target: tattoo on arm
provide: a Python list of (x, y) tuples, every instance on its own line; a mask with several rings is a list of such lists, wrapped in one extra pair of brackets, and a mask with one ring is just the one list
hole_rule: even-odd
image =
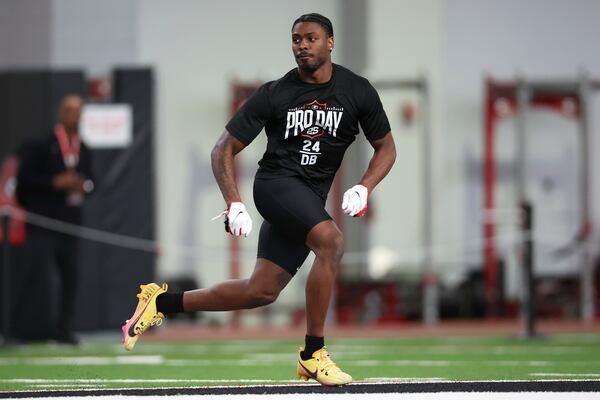
[(235, 180), (234, 161), (234, 156), (245, 147), (245, 146), (226, 131), (225, 131), (214, 147), (211, 154), (211, 164), (214, 176), (225, 200), (227, 203), (241, 201)]

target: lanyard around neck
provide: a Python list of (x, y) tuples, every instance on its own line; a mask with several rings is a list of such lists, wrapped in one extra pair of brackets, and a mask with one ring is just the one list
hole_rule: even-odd
[(54, 131), (58, 141), (63, 158), (64, 163), (67, 168), (74, 168), (78, 165), (80, 152), (80, 139), (78, 134), (72, 136), (70, 140), (62, 124), (57, 124)]

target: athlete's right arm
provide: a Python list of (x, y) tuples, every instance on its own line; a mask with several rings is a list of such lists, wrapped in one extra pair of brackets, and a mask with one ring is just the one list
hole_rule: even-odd
[(241, 202), (241, 198), (239, 194), (235, 180), (234, 163), (234, 156), (246, 147), (243, 143), (232, 135), (225, 129), (211, 152), (211, 162), (213, 173), (224, 198), (225, 201), (228, 205), (233, 202)]
[(213, 148), (211, 155), (211, 163), (214, 175), (227, 205), (225, 213), (224, 211), (226, 231), (236, 236), (244, 235), (248, 236), (252, 229), (252, 222), (240, 197), (235, 180), (234, 163), (234, 156), (247, 146), (225, 130)]

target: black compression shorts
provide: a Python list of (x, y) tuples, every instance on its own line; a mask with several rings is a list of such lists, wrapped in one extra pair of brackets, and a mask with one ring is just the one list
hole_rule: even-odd
[(325, 209), (325, 200), (320, 197), (301, 179), (294, 177), (282, 177), (284, 178), (265, 179), (257, 178), (254, 182), (254, 203), (264, 220), (260, 230), (257, 257), (268, 259), (281, 267), (293, 276), (300, 267), (308, 255), (310, 250), (305, 243), (308, 232), (320, 222), (332, 219)]

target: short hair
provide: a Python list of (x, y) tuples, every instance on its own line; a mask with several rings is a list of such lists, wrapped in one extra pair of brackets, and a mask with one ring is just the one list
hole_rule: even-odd
[(333, 29), (332, 22), (326, 17), (320, 14), (316, 13), (307, 13), (309, 14), (304, 14), (295, 20), (292, 26), (292, 31), (294, 26), (298, 23), (303, 22), (314, 22), (319, 24), (322, 26), (329, 37), (333, 37)]

